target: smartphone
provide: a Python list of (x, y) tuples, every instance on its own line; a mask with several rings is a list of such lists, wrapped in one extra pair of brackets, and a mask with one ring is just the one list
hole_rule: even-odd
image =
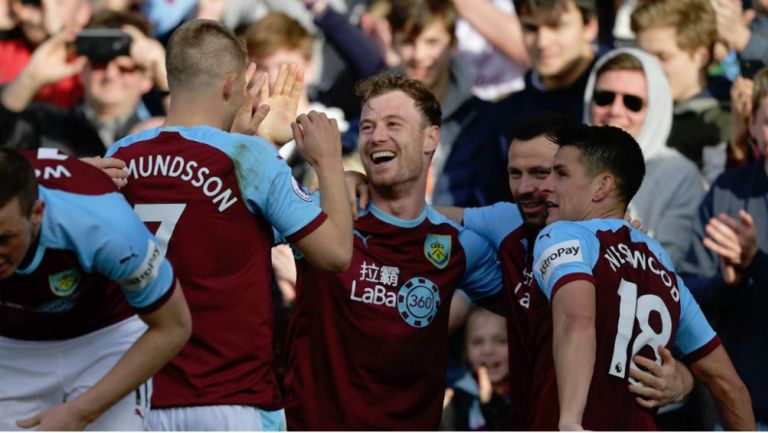
[(129, 34), (119, 29), (105, 28), (90, 28), (83, 30), (77, 34), (75, 42), (76, 51), (78, 55), (86, 56), (90, 60), (96, 62), (107, 62), (121, 55), (129, 55), (132, 39)]
[(751, 80), (756, 74), (766, 66), (764, 62), (760, 60), (746, 60), (742, 59), (739, 63), (740, 69), (740, 75), (743, 77)]

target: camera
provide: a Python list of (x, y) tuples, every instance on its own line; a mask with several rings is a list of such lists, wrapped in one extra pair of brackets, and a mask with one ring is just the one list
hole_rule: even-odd
[(132, 39), (129, 34), (119, 29), (103, 28), (91, 28), (83, 30), (77, 34), (75, 41), (76, 54), (84, 56), (94, 62), (108, 62), (116, 57), (123, 55), (129, 55)]

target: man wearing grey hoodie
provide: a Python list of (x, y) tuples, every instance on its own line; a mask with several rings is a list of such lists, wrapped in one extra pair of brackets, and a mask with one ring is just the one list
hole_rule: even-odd
[(682, 263), (691, 241), (693, 223), (698, 206), (705, 194), (704, 183), (696, 166), (678, 151), (666, 146), (672, 123), (673, 102), (668, 81), (656, 58), (638, 49), (624, 48), (607, 52), (593, 67), (584, 95), (584, 122), (588, 124), (617, 126), (629, 132), (640, 144), (646, 164), (646, 175), (638, 192), (629, 205), (629, 214), (643, 222), (652, 237), (659, 241), (670, 256), (676, 268)]

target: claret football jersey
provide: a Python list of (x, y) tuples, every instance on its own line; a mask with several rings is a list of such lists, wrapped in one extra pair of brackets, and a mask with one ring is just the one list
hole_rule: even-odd
[[(571, 281), (584, 280), (594, 283), (596, 302), (596, 359), (583, 422), (584, 428), (591, 430), (657, 430), (653, 411), (638, 405), (633, 394), (628, 391), (630, 368), (638, 368), (631, 359), (637, 354), (662, 362), (656, 347), (665, 346), (689, 363), (710, 353), (721, 343), (681, 278), (675, 272), (670, 259), (659, 243), (621, 219), (596, 219), (582, 222), (558, 221), (542, 229), (536, 241), (534, 253), (534, 275), (541, 290), (550, 301), (562, 287)], [(539, 390), (533, 403), (533, 429), (557, 430), (558, 400), (553, 360), (548, 364), (536, 365), (536, 375), (552, 377), (544, 388)]]
[(11, 338), (29, 340), (52, 340), (72, 338), (100, 329), (129, 317), (137, 312), (149, 312), (161, 306), (173, 292), (174, 275), (170, 265), (163, 255), (156, 240), (136, 216), (110, 179), (100, 170), (76, 159), (47, 148), (23, 153), (33, 165), (39, 184), (39, 198), (45, 205), (39, 236), (31, 248), (28, 258), (9, 279), (0, 280), (0, 335)]
[(536, 353), (533, 349), (536, 341), (548, 338), (547, 330), (543, 329), (535, 334), (532, 324), (535, 318), (549, 314), (549, 304), (547, 300), (536, 286), (532, 271), (533, 245), (539, 230), (526, 225), (517, 205), (513, 203), (501, 202), (490, 206), (464, 209), (463, 225), (487, 239), (496, 247), (501, 264), (504, 284), (504, 295), (508, 309), (507, 324), (507, 335), (509, 355), (509, 372), (510, 424), (512, 430), (528, 430), (529, 414), (532, 390), (537, 385), (532, 382), (533, 365), (537, 362)]
[(481, 237), (451, 222), (428, 206), (415, 220), (397, 219), (370, 205), (354, 224), (354, 251), (351, 265), (347, 271), (336, 273), (319, 271), (304, 260), (299, 260), (296, 306), (290, 321), (288, 354), (286, 411), (289, 429), (331, 430), (434, 430), (439, 426), (446, 372), (446, 347), (449, 306), (454, 289), (461, 288), (476, 301), (498, 293), (502, 285), (500, 271), (492, 246)]
[(327, 217), (291, 176), (290, 169), (278, 155), (273, 145), (257, 137), (228, 133), (209, 126), (155, 128), (120, 140), (109, 149), (108, 155), (125, 160), (129, 174), (127, 186), (122, 190), (141, 218), (156, 235), (174, 266), (192, 312), (193, 330), (189, 343), (154, 378), (153, 408), (220, 404), (240, 404), (275, 410), (281, 407), (281, 396), (272, 364), (272, 307), (270, 289), (272, 275), (270, 249), (273, 243), (272, 226), (290, 241), (300, 240), (322, 224)]

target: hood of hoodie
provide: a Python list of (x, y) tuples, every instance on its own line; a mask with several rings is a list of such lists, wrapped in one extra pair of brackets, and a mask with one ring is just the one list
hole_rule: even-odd
[(670, 86), (658, 60), (653, 56), (636, 48), (618, 48), (610, 51), (601, 57), (592, 68), (584, 94), (584, 112), (583, 119), (585, 124), (592, 124), (592, 120), (590, 107), (593, 93), (595, 88), (597, 71), (608, 61), (618, 55), (624, 53), (630, 54), (641, 63), (647, 87), (646, 118), (636, 139), (641, 147), (645, 160), (647, 161), (656, 157), (667, 155), (675, 152), (666, 143), (671, 130), (673, 114), (673, 101)]

